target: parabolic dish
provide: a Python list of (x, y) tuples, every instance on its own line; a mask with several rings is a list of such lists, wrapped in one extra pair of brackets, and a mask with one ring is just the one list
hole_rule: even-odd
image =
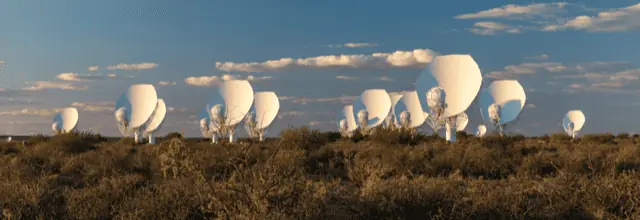
[(405, 111), (409, 113), (410, 127), (413, 128), (421, 126), (425, 121), (428, 114), (423, 111), (418, 95), (417, 91), (413, 90), (411, 91), (405, 91), (402, 97), (398, 103), (395, 108), (395, 115), (399, 116)]
[(72, 131), (76, 126), (79, 118), (79, 115), (77, 109), (72, 107), (67, 107), (69, 108), (64, 108), (54, 116), (53, 122), (55, 126), (54, 131), (58, 132), (62, 132), (64, 133)]
[[(585, 116), (581, 110), (571, 110), (566, 113), (566, 114), (563, 120), (563, 127), (567, 130), (571, 132), (573, 132), (580, 131), (583, 126), (584, 126), (586, 120)], [(569, 123), (573, 123), (573, 130), (568, 130), (569, 124)]]
[(356, 130), (358, 126), (358, 125), (355, 119), (353, 109), (353, 105), (346, 105), (338, 115), (338, 129), (342, 129), (341, 125), (346, 125), (346, 131), (348, 132), (352, 132)]
[(204, 107), (200, 114), (199, 119), (199, 124), (201, 133), (203, 137), (210, 137), (212, 134), (210, 126), (210, 119), (208, 111), (209, 110), (205, 107)]
[(163, 99), (158, 99), (157, 102), (157, 106), (150, 120), (145, 127), (145, 130), (142, 132), (145, 134), (151, 133), (158, 129), (163, 122), (167, 114), (167, 110), (166, 105)]
[(279, 100), (275, 92), (270, 91), (266, 92), (255, 92), (254, 97), (253, 111), (255, 114), (256, 129), (262, 129), (268, 126), (273, 122), (277, 115), (279, 110), (280, 105)]
[(225, 109), (225, 119), (224, 119), (226, 126), (234, 126), (244, 119), (245, 115), (248, 113), (254, 101), (254, 95), (253, 88), (247, 80), (224, 80), (221, 84), (210, 106), (220, 105), (218, 104), (224, 105)]
[(463, 131), (466, 127), (469, 121), (468, 116), (465, 112), (462, 113), (456, 116), (456, 131)]
[(478, 137), (481, 137), (485, 135), (486, 131), (487, 130), (485, 125), (478, 125), (478, 127), (477, 127), (475, 135)]
[(391, 107), (391, 101), (389, 96), (385, 89), (368, 89), (363, 92), (359, 98), (355, 100), (353, 106), (354, 116), (359, 114), (357, 113), (364, 110), (368, 113), (368, 117), (367, 128), (373, 128), (381, 125), (386, 118), (390, 111)]
[[(139, 127), (146, 123), (150, 118), (154, 111), (156, 107), (158, 99), (156, 91), (153, 85), (149, 84), (136, 84), (132, 85), (124, 95), (124, 100), (119, 100), (116, 104), (116, 111), (119, 107), (124, 106), (126, 112), (125, 117), (129, 124), (129, 128), (134, 129)], [(122, 104), (118, 102), (124, 102), (127, 104)]]
[(486, 123), (490, 121), (489, 117), (489, 107), (494, 103), (500, 106), (500, 124), (506, 124), (516, 119), (525, 106), (526, 98), (525, 91), (518, 81), (514, 80), (499, 80), (493, 82), (486, 88), (485, 88), (480, 92), (479, 103), (481, 110), (481, 114)]
[(417, 79), (415, 84), (422, 107), (426, 112), (430, 112), (426, 101), (427, 92), (432, 88), (438, 86), (445, 90), (446, 96), (445, 102), (447, 106), (442, 116), (446, 118), (452, 116), (459, 114), (466, 110), (473, 101), (478, 93), (482, 83), (482, 76), (479, 67), (473, 58), (469, 55), (446, 55), (442, 56), (436, 56), (427, 66)]
[(392, 120), (392, 121), (388, 123), (395, 123), (392, 125), (389, 126), (398, 126), (398, 118), (397, 120), (398, 115), (396, 114), (395, 107), (402, 97), (404, 93), (405, 92), (390, 92), (392, 93), (388, 93), (391, 101), (391, 109), (388, 118), (388, 120)]

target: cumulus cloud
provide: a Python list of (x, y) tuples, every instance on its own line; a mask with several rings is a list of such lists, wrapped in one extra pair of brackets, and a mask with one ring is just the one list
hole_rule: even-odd
[(270, 76), (257, 76), (249, 75), (245, 77), (239, 75), (235, 75), (225, 74), (221, 76), (212, 75), (214, 76), (207, 76), (189, 77), (185, 78), (184, 82), (188, 85), (195, 86), (215, 86), (219, 85), (222, 81), (226, 80), (241, 79), (245, 79), (254, 82), (273, 78)]
[(640, 30), (640, 3), (622, 8), (608, 10), (593, 16), (581, 15), (562, 23), (549, 25), (544, 27), (543, 30), (548, 31), (553, 31), (569, 29), (578, 30), (583, 30), (591, 32), (616, 32), (636, 30)]
[(105, 77), (104, 76), (84, 75), (79, 75), (81, 74), (70, 72), (66, 72), (68, 73), (62, 73), (57, 75), (56, 78), (64, 81), (68, 81), (83, 82), (96, 80), (101, 79), (105, 79)]
[(543, 17), (548, 17), (554, 14), (565, 12), (565, 7), (568, 3), (535, 3), (537, 4), (521, 5), (517, 5), (511, 4), (478, 12), (458, 15), (453, 18), (458, 19), (472, 19), (493, 18), (497, 18), (532, 17), (536, 16)]
[(503, 18), (522, 17), (526, 17), (539, 16), (546, 17), (555, 14), (565, 12), (564, 8), (568, 3), (558, 2), (556, 3), (541, 3), (526, 5), (517, 5), (511, 4), (503, 6), (498, 8), (494, 8), (474, 13), (464, 14), (458, 15), (453, 18), (457, 19), (468, 19), (491, 18)]
[(564, 71), (567, 67), (561, 63), (555, 62), (543, 62), (541, 63), (522, 63), (518, 65), (510, 65), (505, 67), (500, 71), (493, 71), (486, 75), (487, 77), (492, 78), (502, 79), (509, 78), (514, 78), (520, 75), (529, 75), (534, 74), (541, 70), (549, 72), (560, 72)]
[(121, 77), (113, 73), (105, 75), (83, 75), (76, 73), (70, 72), (66, 72), (68, 73), (62, 73), (57, 75), (56, 78), (64, 81), (79, 82), (86, 82), (91, 81), (108, 79), (123, 78), (133, 78), (133, 76), (123, 77)]
[(245, 63), (223, 62), (216, 62), (216, 68), (222, 71), (229, 72), (267, 72), (296, 70), (315, 69), (338, 68), (369, 69), (413, 68), (423, 68), (426, 64), (430, 62), (437, 53), (428, 49), (416, 49), (411, 51), (398, 51), (391, 53), (355, 54), (347, 55), (331, 55), (302, 58), (283, 58), (276, 60), (270, 60), (262, 62), (249, 62)]
[(163, 86), (174, 85), (176, 85), (176, 82), (174, 81), (160, 81), (156, 84)]
[(92, 71), (91, 72), (99, 70), (99, 66), (90, 66), (89, 68), (88, 66), (88, 71)]
[(73, 83), (63, 82), (40, 81), (34, 81), (36, 82), (25, 82), (25, 84), (30, 85), (32, 86), (30, 86), (22, 88), (22, 90), (29, 91), (38, 91), (50, 89), (71, 90), (86, 90), (89, 88), (86, 86), (82, 86), (74, 85)]
[(346, 76), (338, 75), (340, 76), (336, 76), (336, 79), (347, 80), (354, 80), (358, 79), (356, 77)]
[(108, 66), (107, 69), (112, 70), (142, 70), (153, 69), (157, 67), (158, 65), (159, 64), (148, 62), (144, 62), (146, 63), (130, 64), (122, 63)]
[(342, 47), (351, 48), (358, 48), (371, 47), (375, 47), (378, 45), (373, 43), (357, 42), (353, 42), (355, 43), (349, 43), (333, 45), (329, 45), (329, 47), (342, 48)]
[(476, 22), (475, 24), (474, 22), (474, 27), (469, 29), (469, 31), (475, 34), (480, 35), (494, 35), (500, 32), (504, 32), (514, 34), (521, 33), (521, 29), (507, 25), (502, 23), (494, 22)]

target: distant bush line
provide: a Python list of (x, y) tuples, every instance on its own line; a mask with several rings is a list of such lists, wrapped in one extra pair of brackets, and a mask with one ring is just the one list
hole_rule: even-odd
[(611, 134), (585, 135), (575, 140), (561, 133), (538, 137), (526, 137), (521, 135), (476, 137), (460, 132), (456, 143), (448, 144), (441, 137), (418, 134), (414, 136), (398, 131), (387, 131), (366, 137), (359, 135), (350, 140), (341, 138), (338, 133), (327, 133), (304, 127), (283, 130), (279, 139), (269, 139), (264, 144), (242, 139), (243, 144), (214, 144), (204, 141), (182, 139), (180, 133), (172, 133), (154, 145), (133, 145), (130, 138), (110, 142), (102, 136), (89, 133), (66, 134), (49, 137), (36, 135), (25, 141), (0, 142), (0, 201), (3, 219), (319, 219), (620, 219), (640, 219), (640, 137), (623, 134), (615, 136)]

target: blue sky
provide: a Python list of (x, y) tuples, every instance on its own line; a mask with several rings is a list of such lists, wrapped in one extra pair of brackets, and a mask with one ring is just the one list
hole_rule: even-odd
[[(479, 65), (486, 79), (518, 79), (525, 88), (529, 104), (520, 121), (509, 129), (530, 135), (563, 131), (559, 123), (568, 109), (583, 109), (588, 119), (582, 133), (605, 132), (637, 132), (640, 119), (634, 112), (640, 108), (640, 44), (636, 44), (640, 36), (640, 4), (629, 1), (578, 1), (558, 2), (500, 1), (446, 1), (435, 3), (427, 1), (316, 1), (191, 1), (184, 3), (166, 0), (58, 1), (9, 0), (0, 3), (0, 88), (0, 119), (5, 123), (0, 132), (12, 134), (49, 133), (52, 115), (57, 109), (73, 105), (80, 111), (79, 129), (93, 130), (108, 135), (118, 135), (113, 116), (113, 102), (130, 84), (152, 83), (171, 109), (160, 135), (183, 129), (188, 136), (200, 136), (195, 117), (215, 90), (215, 86), (227, 73), (241, 79), (252, 75), (255, 90), (272, 90), (282, 97), (280, 115), (267, 134), (274, 135), (283, 127), (309, 125), (322, 130), (335, 130), (334, 119), (340, 108), (367, 88), (384, 88), (391, 92), (411, 89), (411, 84), (434, 54), (471, 54)], [(471, 106), (467, 111), (471, 119), (466, 131), (473, 131), (480, 120), (477, 108)]]

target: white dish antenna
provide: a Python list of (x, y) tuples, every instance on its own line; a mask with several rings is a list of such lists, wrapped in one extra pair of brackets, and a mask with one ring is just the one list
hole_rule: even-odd
[(358, 125), (354, 116), (353, 105), (346, 105), (338, 115), (338, 126), (341, 136), (351, 138), (353, 134), (353, 132), (357, 129)]
[(436, 56), (427, 66), (417, 79), (415, 84), (418, 95), (426, 112), (429, 112), (429, 107), (426, 102), (427, 98), (427, 94), (430, 89), (435, 87), (439, 87), (443, 89), (446, 95), (446, 107), (442, 116), (446, 118), (457, 115), (465, 111), (474, 100), (480, 89), (482, 81), (482, 76), (479, 67), (473, 58), (469, 55), (444, 55), (442, 56)]
[(77, 109), (72, 107), (68, 107), (63, 109), (54, 116), (52, 128), (55, 133), (68, 133), (74, 130), (76, 127), (79, 117), (79, 115)]
[(115, 115), (119, 130), (124, 136), (134, 132), (135, 138), (135, 142), (138, 143), (141, 135), (140, 127), (149, 121), (157, 106), (158, 99), (156, 91), (153, 85), (149, 84), (135, 84), (130, 87), (119, 99), (116, 103), (115, 110)]
[(398, 116), (396, 113), (395, 108), (397, 104), (403, 96), (404, 92), (390, 92), (389, 95), (391, 102), (391, 109), (389, 113), (389, 114), (385, 120), (384, 124), (385, 128), (394, 128), (399, 126), (398, 121)]
[(524, 108), (526, 100), (526, 94), (523, 88), (519, 82), (515, 80), (500, 80), (492, 82), (487, 88), (485, 88), (481, 91), (479, 99), (480, 110), (484, 121), (491, 124), (498, 129), (500, 134), (502, 134), (503, 128), (504, 125), (513, 121), (516, 120)]
[(485, 136), (487, 130), (485, 125), (478, 125), (478, 127), (476, 129), (475, 136), (478, 137), (484, 137), (484, 134)]
[(580, 110), (571, 110), (566, 113), (566, 114), (563, 120), (563, 126), (566, 133), (573, 138), (575, 138), (584, 125), (586, 118), (582, 111)]
[(466, 127), (468, 123), (468, 117), (466, 113), (463, 112), (446, 120), (445, 124), (447, 132), (446, 133), (446, 140), (450, 141), (451, 142), (455, 142), (456, 140), (456, 136), (455, 132), (459, 131), (463, 131)]
[(252, 137), (258, 137), (259, 141), (263, 141), (265, 130), (265, 128), (271, 124), (277, 116), (280, 106), (279, 99), (275, 92), (270, 91), (268, 92), (256, 92), (254, 95), (254, 101), (252, 109), (245, 117), (245, 128), (248, 134)]
[(416, 128), (422, 125), (426, 119), (425, 115), (426, 115), (421, 106), (417, 91), (414, 90), (410, 91), (405, 91), (402, 97), (398, 103), (395, 108), (395, 114), (398, 118), (397, 126), (405, 128)]
[(358, 99), (353, 103), (354, 114), (357, 123), (363, 134), (369, 134), (372, 128), (376, 127), (382, 124), (391, 110), (391, 100), (388, 94), (385, 89), (369, 89), (364, 91)]
[(143, 136), (148, 136), (150, 145), (151, 144), (155, 144), (155, 139), (154, 135), (155, 131), (159, 129), (162, 124), (163, 124), (167, 114), (167, 110), (166, 105), (163, 99), (158, 99), (157, 101), (157, 105), (154, 112), (150, 118), (150, 119), (143, 127)]
[(226, 136), (228, 133), (230, 142), (234, 142), (235, 125), (244, 119), (245, 115), (249, 112), (254, 100), (254, 95), (253, 88), (247, 80), (226, 80), (222, 82), (214, 99), (208, 106), (210, 117), (212, 121), (218, 121), (216, 122), (220, 127), (216, 130), (220, 136)]
[[(455, 120), (456, 116), (464, 112), (471, 104), (480, 90), (482, 82), (482, 75), (480, 69), (474, 59), (469, 55), (454, 54), (450, 55), (436, 56), (427, 66), (417, 79), (415, 84), (423, 109), (430, 115), (427, 121), (428, 123), (436, 133), (448, 121)], [(447, 134), (447, 140), (451, 142), (455, 142), (455, 133), (452, 127), (446, 130)], [(438, 100), (436, 110), (432, 109), (434, 103), (429, 100)], [(440, 102), (437, 97), (446, 99)]]

